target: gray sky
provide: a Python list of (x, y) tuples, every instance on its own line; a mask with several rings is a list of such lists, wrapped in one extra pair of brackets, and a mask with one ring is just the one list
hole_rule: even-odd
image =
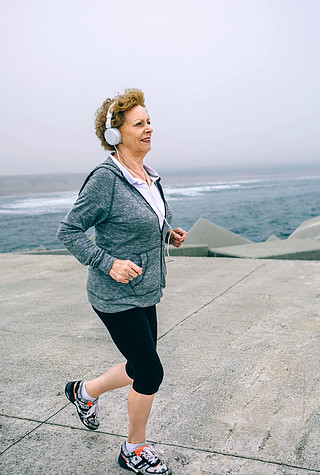
[(148, 163), (156, 169), (216, 167), (320, 165), (320, 149), (319, 131), (320, 119), (319, 89), (320, 81), (320, 14), (320, 0), (162, 0), (157, 2), (124, 0), (110, 2), (106, 0), (2, 0), (0, 17), (2, 69), (0, 77), (1, 89), (1, 164), (0, 175), (57, 172), (85, 172), (104, 159), (105, 153), (94, 133), (93, 121), (96, 110), (108, 95), (112, 97), (127, 87), (140, 87), (144, 92), (154, 131), (152, 150), (148, 156)]

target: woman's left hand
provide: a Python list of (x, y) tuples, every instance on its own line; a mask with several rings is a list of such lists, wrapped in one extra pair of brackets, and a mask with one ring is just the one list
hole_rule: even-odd
[[(170, 238), (169, 244), (171, 244), (176, 247), (180, 247), (186, 238), (188, 234), (187, 232), (180, 228), (176, 228), (170, 231), (172, 231)], [(168, 231), (169, 233), (171, 232), (169, 231)]]

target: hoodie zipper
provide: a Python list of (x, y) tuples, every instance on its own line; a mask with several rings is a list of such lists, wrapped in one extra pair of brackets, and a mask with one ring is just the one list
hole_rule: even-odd
[[(79, 195), (90, 178), (98, 168), (108, 168), (121, 178), (131, 187), (133, 192), (141, 198), (145, 202), (152, 212), (157, 218), (159, 231), (160, 231), (160, 236), (161, 254), (160, 263), (161, 277), (163, 271), (162, 254), (163, 234), (163, 230), (165, 225), (165, 221), (164, 221), (162, 230), (161, 228), (157, 213), (143, 195), (126, 179), (122, 172), (113, 162), (109, 163), (104, 163), (99, 165), (94, 169), (90, 173), (86, 178), (81, 188), (80, 187)], [(164, 196), (163, 190), (160, 181), (160, 176), (154, 183), (158, 190), (164, 203), (165, 213), (164, 217), (167, 218), (167, 202)]]
[[(163, 232), (165, 225), (166, 221), (164, 221), (162, 229), (160, 228), (160, 224), (159, 219), (157, 214), (153, 208), (143, 195), (127, 180), (121, 172), (122, 176), (122, 177), (129, 186), (133, 188), (134, 193), (139, 195), (145, 202), (157, 218), (160, 234), (160, 247), (161, 251), (160, 256), (160, 273), (161, 279), (163, 274), (163, 252), (162, 248), (163, 244)], [(159, 182), (160, 180), (160, 176), (155, 182), (155, 186), (156, 186), (164, 203), (165, 213), (164, 217), (166, 218), (167, 216), (167, 202), (166, 202), (162, 188)], [(161, 281), (160, 279), (159, 285), (160, 283), (160, 289), (161, 287)]]

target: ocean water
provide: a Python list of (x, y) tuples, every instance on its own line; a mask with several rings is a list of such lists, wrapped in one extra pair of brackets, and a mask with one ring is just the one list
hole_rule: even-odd
[[(180, 184), (165, 186), (165, 180), (163, 180), (166, 197), (174, 212), (174, 226), (189, 230), (199, 217), (205, 218), (219, 225), (256, 242), (265, 241), (272, 233), (282, 239), (289, 236), (303, 221), (320, 215), (320, 176), (307, 176), (237, 180), (233, 175), (230, 181), (227, 177), (222, 181), (216, 181), (205, 183)], [(59, 223), (72, 205), (77, 195), (77, 190), (59, 192), (41, 193), (0, 197), (0, 252), (4, 253), (26, 249), (33, 249), (41, 245), (50, 250), (61, 247), (55, 236)]]

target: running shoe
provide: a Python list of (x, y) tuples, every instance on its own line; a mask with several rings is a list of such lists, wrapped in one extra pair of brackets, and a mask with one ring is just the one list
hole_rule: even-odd
[(99, 425), (99, 408), (98, 397), (93, 402), (85, 399), (81, 395), (81, 390), (84, 383), (83, 381), (71, 381), (66, 384), (65, 391), (66, 396), (76, 407), (79, 416), (83, 424), (88, 428), (92, 430), (98, 429)]
[(124, 442), (121, 447), (121, 449), (118, 460), (120, 466), (125, 469), (134, 471), (136, 473), (147, 475), (153, 474), (170, 475), (172, 474), (171, 470), (159, 459), (159, 455), (164, 453), (162, 451), (154, 449), (151, 445), (144, 444), (140, 444), (136, 450), (132, 452), (128, 452), (126, 449), (126, 442)]

